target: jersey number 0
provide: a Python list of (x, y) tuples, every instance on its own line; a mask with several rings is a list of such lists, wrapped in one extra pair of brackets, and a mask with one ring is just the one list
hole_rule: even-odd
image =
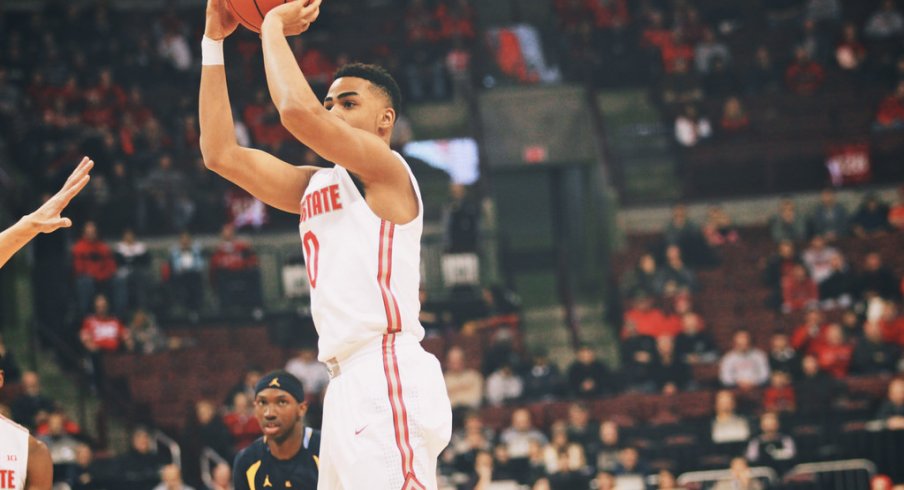
[(319, 242), (316, 236), (312, 231), (308, 231), (303, 238), (303, 245), (307, 259), (306, 268), (310, 283), (312, 288), (316, 288), (316, 283), (318, 275)]

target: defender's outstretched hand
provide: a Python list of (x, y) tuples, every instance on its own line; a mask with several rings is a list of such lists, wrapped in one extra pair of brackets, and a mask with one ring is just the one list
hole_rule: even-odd
[(71, 227), (72, 223), (70, 219), (61, 217), (62, 211), (79, 192), (86, 186), (90, 179), (89, 173), (95, 163), (87, 157), (84, 157), (65, 183), (61, 190), (30, 215), (24, 217), (39, 233), (49, 233), (61, 228)]
[(208, 0), (206, 15), (205, 36), (213, 40), (218, 41), (224, 39), (233, 33), (238, 26), (238, 22), (228, 9), (226, 5), (226, 0)]
[(266, 15), (264, 25), (268, 24), (268, 19), (272, 22), (277, 19), (282, 26), (284, 36), (291, 36), (298, 35), (306, 31), (316, 20), (320, 12), (320, 5), (322, 0), (292, 0), (269, 11)]
[(62, 212), (70, 202), (87, 184), (90, 179), (89, 173), (95, 163), (85, 156), (69, 177), (60, 191), (32, 213), (23, 217), (14, 225), (0, 234), (0, 268), (4, 265), (14, 253), (20, 249), (39, 233), (50, 233), (60, 228), (69, 227), (73, 224), (70, 219), (61, 217)]

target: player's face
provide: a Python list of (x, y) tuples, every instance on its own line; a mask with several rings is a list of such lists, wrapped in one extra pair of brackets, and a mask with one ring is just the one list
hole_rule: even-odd
[(257, 396), (254, 403), (254, 414), (260, 425), (264, 435), (277, 441), (285, 440), (292, 433), (303, 418), (307, 410), (307, 402), (299, 403), (296, 399), (284, 391), (270, 388), (260, 392)]
[(391, 129), (395, 118), (395, 112), (390, 106), (386, 97), (370, 81), (355, 77), (343, 77), (334, 81), (324, 101), (324, 107), (332, 113), (353, 127), (381, 136)]

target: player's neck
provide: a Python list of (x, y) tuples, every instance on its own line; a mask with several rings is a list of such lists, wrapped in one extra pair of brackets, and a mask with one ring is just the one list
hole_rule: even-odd
[(300, 450), (302, 446), (303, 438), (304, 426), (299, 424), (297, 429), (293, 431), (286, 439), (280, 441), (270, 438), (266, 440), (271, 453), (274, 457), (280, 460), (288, 460), (294, 457)]

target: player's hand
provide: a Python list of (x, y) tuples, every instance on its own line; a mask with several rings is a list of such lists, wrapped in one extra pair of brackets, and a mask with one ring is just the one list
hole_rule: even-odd
[(238, 22), (226, 6), (226, 0), (208, 0), (206, 11), (206, 22), (204, 35), (209, 38), (215, 40), (220, 40), (224, 39), (234, 32), (238, 26)]
[(267, 24), (268, 19), (272, 25), (274, 20), (281, 24), (284, 36), (291, 36), (298, 35), (306, 31), (310, 26), (319, 17), (321, 0), (292, 0), (269, 11), (266, 16), (264, 24)]
[(23, 218), (40, 233), (49, 233), (61, 228), (71, 227), (72, 223), (70, 219), (61, 217), (61, 212), (69, 203), (87, 184), (90, 179), (89, 173), (95, 163), (85, 156), (69, 177), (60, 191), (34, 212)]

